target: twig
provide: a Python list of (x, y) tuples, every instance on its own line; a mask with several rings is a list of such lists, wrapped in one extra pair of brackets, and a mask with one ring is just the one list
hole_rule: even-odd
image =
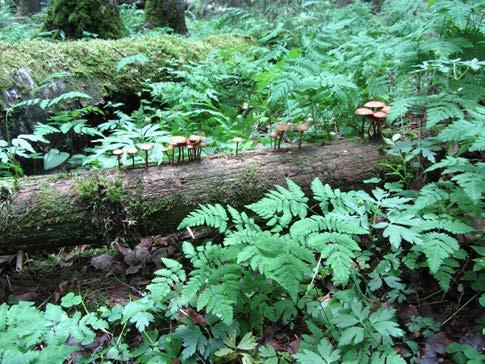
[(190, 227), (186, 227), (186, 229), (192, 240), (195, 240), (195, 236), (193, 232)]
[(478, 296), (481, 292), (478, 292), (464, 304), (448, 318), (443, 322), (442, 321), (441, 326), (443, 326), (455, 316), (464, 308)]
[(305, 295), (306, 296), (309, 292), (313, 286), (317, 275), (319, 273), (320, 265), (321, 265), (322, 255), (320, 255), (319, 259), (315, 268), (313, 276), (310, 283), (307, 288)]
[(116, 280), (127, 287), (131, 290), (136, 292), (138, 295), (142, 296), (143, 294), (144, 293), (140, 291), (134, 287), (131, 286), (117, 277), (116, 275), (113, 275)]
[(9, 291), (12, 292), (13, 292), (12, 286), (8, 275), (7, 273), (6, 276), (7, 283), (9, 287)]
[(22, 250), (19, 250), (17, 254), (16, 261), (16, 271), (18, 272), (22, 271), (23, 267), (23, 258), (24, 254)]

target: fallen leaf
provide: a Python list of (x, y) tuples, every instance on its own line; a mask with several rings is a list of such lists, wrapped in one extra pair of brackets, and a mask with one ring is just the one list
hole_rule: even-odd
[(113, 264), (113, 258), (111, 255), (107, 254), (102, 254), (100, 255), (92, 258), (90, 263), (96, 270), (100, 270), (106, 272), (108, 272), (111, 268)]
[(452, 342), (443, 332), (439, 332), (426, 340), (424, 350), (422, 357), (425, 358), (431, 358), (436, 359), (440, 356), (444, 354), (446, 346)]

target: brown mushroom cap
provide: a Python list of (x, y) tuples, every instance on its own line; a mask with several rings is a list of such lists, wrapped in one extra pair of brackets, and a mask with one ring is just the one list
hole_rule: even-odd
[(235, 137), (231, 140), (233, 140), (233, 142), (239, 143), (243, 141), (244, 140), (240, 137)]
[(299, 132), (305, 132), (309, 130), (309, 124), (305, 123), (301, 124), (300, 124), (296, 126), (296, 130)]
[(388, 116), (387, 115), (385, 112), (379, 111), (373, 114), (374, 117), (378, 119), (384, 119)]
[(359, 108), (355, 110), (355, 114), (361, 116), (366, 116), (373, 115), (374, 113), (373, 111), (367, 108)]
[(188, 144), (187, 147), (188, 150), (191, 150), (195, 148), (193, 144)]
[(123, 154), (123, 150), (119, 149), (116, 149), (112, 151), (112, 155), (119, 156)]
[(131, 155), (133, 155), (137, 153), (138, 151), (139, 150), (135, 147), (128, 147), (127, 149), (126, 147), (126, 152)]
[(386, 106), (383, 102), (377, 101), (370, 101), (366, 103), (365, 102), (364, 107), (369, 108), (381, 108), (385, 106)]
[(149, 143), (141, 143), (143, 144), (139, 144), (138, 147), (141, 150), (145, 151), (149, 151), (153, 149), (153, 144)]
[(176, 146), (183, 146), (187, 144), (187, 138), (183, 136), (173, 136), (171, 140), (171, 144), (175, 145)]
[(385, 106), (381, 108), (381, 111), (385, 113), (389, 113), (391, 109), (390, 106), (385, 105)]
[(277, 132), (273, 132), (269, 135), (273, 138), (280, 138), (281, 136), (281, 134)]
[(203, 141), (204, 139), (204, 137), (199, 135), (191, 135), (189, 138), (189, 142), (196, 144), (197, 144)]
[(280, 133), (285, 132), (291, 129), (293, 127), (289, 124), (278, 124), (276, 127), (276, 131)]

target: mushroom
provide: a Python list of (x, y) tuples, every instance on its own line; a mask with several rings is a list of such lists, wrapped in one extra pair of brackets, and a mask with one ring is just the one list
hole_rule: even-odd
[(374, 112), (371, 110), (367, 108), (359, 108), (355, 110), (355, 115), (362, 116), (361, 133), (362, 137), (364, 134), (365, 119), (366, 117), (368, 118), (373, 115)]
[(235, 154), (236, 156), (238, 155), (239, 143), (243, 141), (244, 140), (240, 137), (234, 137), (232, 141), (236, 143), (236, 150)]
[(303, 136), (303, 132), (304, 133), (309, 130), (309, 124), (305, 123), (304, 123), (296, 126), (296, 132), (297, 130), (300, 134), (299, 143), (298, 142), (298, 147), (301, 148)]
[(192, 135), (189, 137), (189, 141), (194, 147), (194, 149), (192, 151), (193, 155), (193, 159), (197, 159), (200, 154), (200, 144), (204, 141), (204, 137), (199, 135)]
[(281, 134), (277, 132), (272, 132), (270, 135), (271, 138), (274, 139), (274, 149), (278, 149), (277, 148), (278, 139), (282, 138), (282, 134)]
[(196, 158), (200, 160), (201, 159), (201, 155), (202, 149), (207, 145), (203, 142), (200, 142), (198, 146), (198, 150), (196, 152)]
[(176, 146), (172, 144), (168, 144), (170, 145), (165, 149), (167, 149), (166, 152), (167, 155), (170, 163), (173, 164), (175, 159), (175, 150)]
[(189, 142), (190, 142), (194, 144), (198, 144), (202, 142), (204, 139), (204, 137), (199, 135), (192, 135), (188, 138)]
[(121, 157), (123, 153), (123, 150), (119, 149), (116, 149), (112, 151), (112, 155), (116, 156), (117, 157), (118, 169), (121, 170)]
[(131, 156), (132, 160), (132, 168), (136, 167), (135, 166), (135, 155), (137, 154), (138, 150), (137, 148), (133, 146), (134, 147), (128, 147), (126, 150), (127, 153)]
[(145, 168), (148, 168), (149, 163), (148, 162), (148, 157), (149, 151), (153, 149), (153, 144), (149, 143), (138, 144), (139, 149), (145, 152)]
[(364, 104), (365, 109), (366, 108), (370, 108), (375, 112), (378, 110), (376, 109), (380, 109), (386, 106), (383, 102), (377, 101), (370, 101)]
[(376, 138), (380, 138), (381, 136), (382, 125), (383, 125), (387, 115), (385, 112), (380, 111), (373, 113), (373, 117), (374, 121), (372, 124), (373, 132), (373, 137)]
[(172, 144), (178, 148), (179, 153), (177, 162), (179, 163), (182, 157), (182, 162), (184, 159), (184, 148), (187, 144), (187, 138), (183, 136), (173, 136), (171, 140), (171, 144)]
[(279, 150), (281, 146), (281, 142), (283, 138), (285, 132), (291, 130), (292, 126), (293, 125), (287, 124), (278, 124), (276, 127), (276, 131), (280, 136), (278, 142), (278, 150)]
[(196, 156), (196, 148), (193, 143), (192, 145), (191, 143), (186, 145), (187, 149), (188, 157), (189, 161), (195, 160)]
[(390, 106), (384, 105), (386, 106), (382, 107), (380, 111), (384, 112), (384, 113), (388, 114), (391, 110)]

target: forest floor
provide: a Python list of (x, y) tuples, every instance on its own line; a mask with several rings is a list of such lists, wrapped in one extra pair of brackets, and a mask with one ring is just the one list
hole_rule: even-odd
[[(44, 251), (32, 255), (24, 254), (20, 262), (16, 255), (0, 256), (0, 304), (5, 303), (13, 304), (22, 300), (33, 301), (40, 309), (48, 303), (58, 304), (63, 296), (71, 291), (83, 297), (84, 310), (96, 310), (100, 308), (124, 304), (141, 296), (153, 277), (153, 272), (160, 267), (160, 257), (169, 257), (183, 259), (178, 248), (184, 240), (192, 239), (190, 234), (184, 232), (167, 236), (156, 236), (144, 238), (134, 249), (123, 245), (114, 244), (110, 247), (96, 247), (82, 246), (50, 252)], [(463, 300), (459, 292), (453, 292), (447, 295), (435, 287), (435, 282), (423, 276), (422, 287), (430, 287), (416, 302), (411, 302), (389, 304), (397, 311), (398, 321), (412, 330), (413, 317), (418, 316), (431, 319), (436, 323), (444, 323), (441, 327), (430, 324), (427, 330), (418, 329), (413, 340), (419, 344), (419, 351), (425, 358), (442, 358), (447, 345), (454, 342), (485, 348), (485, 342), (474, 320), (480, 315), (481, 309), (476, 300)], [(298, 351), (301, 334), (305, 331), (304, 324), (290, 328), (280, 324), (266, 326), (264, 340), (278, 350), (293, 353)], [(202, 242), (206, 236), (206, 231), (195, 231), (195, 241)], [(408, 350), (402, 345), (395, 348), (403, 354)], [(452, 363), (446, 360), (441, 362)]]

